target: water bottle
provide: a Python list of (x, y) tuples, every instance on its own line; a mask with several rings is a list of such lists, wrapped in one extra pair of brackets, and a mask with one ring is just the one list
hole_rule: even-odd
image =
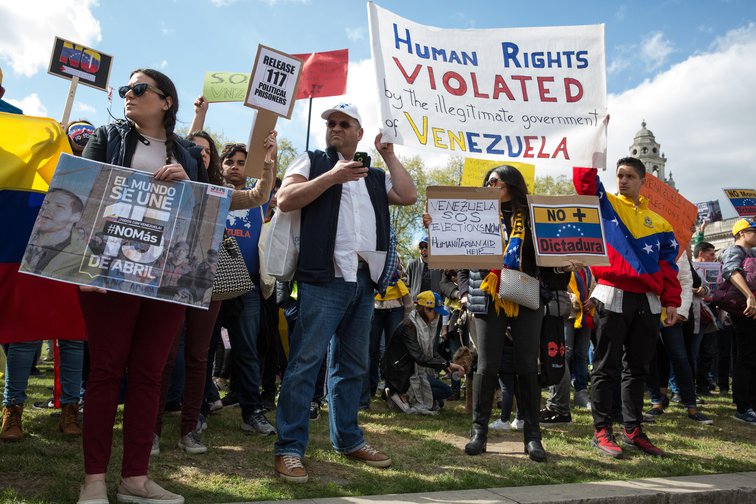
[(459, 381), (461, 377), (461, 373), (458, 371), (454, 371), (451, 376), (453, 381)]

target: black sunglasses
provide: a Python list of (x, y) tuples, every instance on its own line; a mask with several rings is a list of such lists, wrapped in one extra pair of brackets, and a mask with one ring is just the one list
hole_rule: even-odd
[(339, 121), (330, 120), (326, 122), (327, 127), (330, 129), (334, 128), (337, 124), (343, 129), (347, 129), (351, 128), (352, 124), (348, 121), (345, 120)]
[(499, 178), (495, 177), (490, 177), (486, 183), (487, 188), (488, 187), (495, 187), (498, 182), (502, 182), (501, 181)]
[(128, 85), (122, 86), (118, 89), (118, 93), (121, 98), (125, 98), (126, 94), (130, 91), (137, 97), (141, 96), (149, 89), (157, 94), (162, 97), (166, 97), (165, 93), (161, 90), (147, 83), (139, 83), (132, 86)]

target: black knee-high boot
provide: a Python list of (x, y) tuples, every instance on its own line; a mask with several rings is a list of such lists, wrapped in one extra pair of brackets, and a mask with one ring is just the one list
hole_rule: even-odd
[(478, 455), (486, 451), (488, 427), (492, 409), (493, 393), (495, 389), (497, 375), (488, 376), (480, 373), (475, 373), (473, 377), (473, 415), (470, 440), (465, 447), (465, 452), (469, 455)]
[(518, 376), (517, 385), (519, 389), (518, 403), (524, 420), (524, 437), (525, 451), (531, 459), (538, 462), (542, 462), (546, 460), (546, 453), (541, 442), (541, 434), (539, 422), (540, 394), (540, 385), (538, 381), (538, 377), (536, 373), (522, 374)]

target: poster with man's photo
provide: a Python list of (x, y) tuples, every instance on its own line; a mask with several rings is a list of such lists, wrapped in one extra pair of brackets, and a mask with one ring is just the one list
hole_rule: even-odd
[(210, 301), (226, 217), (230, 203), (231, 189), (189, 181), (167, 182), (156, 180), (152, 174), (92, 161), (64, 154), (61, 158), (33, 228), (19, 271), (25, 273), (76, 284), (100, 287), (110, 290), (192, 306), (206, 308)]

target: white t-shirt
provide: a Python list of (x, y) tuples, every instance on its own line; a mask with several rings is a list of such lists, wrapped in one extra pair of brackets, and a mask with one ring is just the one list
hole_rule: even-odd
[[(385, 264), (386, 252), (376, 250), (376, 225), (375, 214), (367, 188), (365, 179), (343, 183), (340, 202), (334, 253), (335, 276), (351, 282), (356, 281), (358, 265), (358, 256), (368, 263), (371, 277), (376, 283), (379, 279)], [(310, 180), (310, 160), (306, 152), (296, 158), (289, 166), (284, 177), (298, 174)], [(386, 170), (385, 185), (387, 194), (392, 188), (390, 173)], [(343, 155), (339, 154), (339, 159), (343, 159)]]
[[(144, 135), (142, 135), (145, 139), (149, 141), (149, 145), (145, 145), (145, 143), (138, 139), (130, 167), (137, 170), (154, 173), (166, 164), (166, 153), (165, 140), (155, 138)], [(173, 157), (170, 162), (174, 163), (178, 163)]]

